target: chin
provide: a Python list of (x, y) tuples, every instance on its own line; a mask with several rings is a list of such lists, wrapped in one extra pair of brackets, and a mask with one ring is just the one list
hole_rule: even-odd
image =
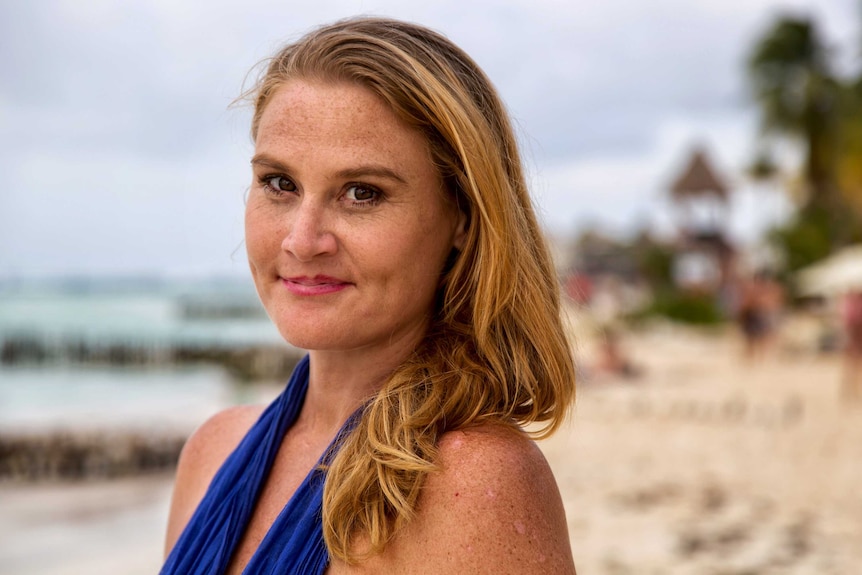
[(344, 346), (346, 342), (342, 341), (341, 334), (343, 330), (337, 329), (326, 329), (321, 326), (314, 328), (309, 328), (305, 326), (298, 326), (294, 323), (289, 326), (283, 326), (277, 323), (279, 332), (284, 340), (292, 346), (305, 350), (323, 350), (336, 349)]

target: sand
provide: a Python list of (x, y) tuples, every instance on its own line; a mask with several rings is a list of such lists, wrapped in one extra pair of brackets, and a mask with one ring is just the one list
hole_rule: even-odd
[[(552, 438), (540, 444), (554, 470), (567, 512), (571, 541), (579, 573), (584, 574), (853, 574), (862, 572), (862, 409), (839, 402), (839, 358), (778, 349), (757, 363), (742, 363), (733, 332), (708, 333), (665, 327), (626, 336), (623, 342), (644, 375), (633, 380), (597, 375), (581, 384), (574, 420)], [(67, 574), (134, 575), (157, 572), (170, 490), (170, 475), (109, 482), (30, 485), (0, 484), (0, 572), (18, 575)], [(580, 354), (586, 365), (592, 358), (591, 341), (585, 337)]]
[[(780, 344), (759, 362), (743, 362), (735, 334), (728, 331), (716, 334), (667, 328), (627, 337), (626, 344), (636, 364), (644, 370), (643, 378), (632, 380), (598, 376), (582, 385), (573, 424), (541, 445), (554, 470), (566, 508), (572, 545), (580, 573), (618, 574), (848, 574), (862, 573), (862, 405), (850, 406), (839, 401), (840, 358), (786, 350)], [(583, 357), (591, 356), (588, 344)]]
[(98, 481), (70, 484), (0, 484), (0, 573), (12, 575), (153, 575), (159, 571), (173, 475), (162, 475), (111, 481)]

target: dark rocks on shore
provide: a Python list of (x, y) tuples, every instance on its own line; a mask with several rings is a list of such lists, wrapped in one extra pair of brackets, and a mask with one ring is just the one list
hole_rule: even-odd
[[(121, 426), (100, 431), (70, 429), (26, 430), (0, 430), (0, 480), (67, 480), (129, 476), (174, 468), (187, 432), (144, 431)], [(179, 342), (155, 345), (144, 341), (117, 341), (67, 337), (50, 339), (22, 333), (0, 339), (0, 365), (106, 365), (145, 369), (174, 365), (204, 364), (219, 366), (240, 383), (259, 381), (283, 381), (288, 378), (304, 352), (298, 349), (282, 345), (251, 345), (239, 346), (205, 345)]]
[(34, 334), (21, 333), (7, 336), (0, 341), (0, 363), (7, 365), (43, 365), (62, 364), (130, 366), (141, 367), (200, 363), (221, 366), (238, 381), (275, 380), (287, 379), (304, 352), (294, 348), (277, 345), (209, 345), (174, 343), (155, 344), (151, 342), (135, 341), (101, 341), (84, 338), (68, 337), (51, 340)]
[(173, 469), (186, 438), (186, 434), (150, 434), (134, 431), (105, 430), (101, 431), (73, 432), (69, 431), (0, 434), (0, 480), (32, 481), (41, 480), (74, 480), (123, 477)]

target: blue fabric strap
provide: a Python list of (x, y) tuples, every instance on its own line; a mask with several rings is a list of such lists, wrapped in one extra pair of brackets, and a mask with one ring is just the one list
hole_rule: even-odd
[[(161, 575), (220, 575), (224, 573), (251, 517), (284, 435), (297, 419), (308, 388), (308, 355), (297, 365), (284, 391), (264, 412), (220, 469), (161, 570)], [(272, 575), (276, 574), (319, 575), (325, 571), (329, 558), (323, 539), (321, 520), (323, 486), (326, 473), (317, 465), (308, 475), (277, 518), (243, 572), (247, 575)], [(349, 427), (356, 417), (351, 417), (345, 427)], [(322, 462), (332, 450), (331, 446), (325, 453)]]

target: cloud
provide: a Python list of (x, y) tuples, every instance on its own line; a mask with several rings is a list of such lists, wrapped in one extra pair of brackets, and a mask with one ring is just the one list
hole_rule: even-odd
[[(753, 34), (761, 31), (780, 6), (816, 12), (844, 45), (858, 35), (852, 0), (705, 0), (605, 1), (521, 0), (486, 4), (451, 0), (408, 4), (394, 0), (335, 1), (321, 4), (258, 0), (244, 2), (102, 1), (47, 0), (0, 3), (0, 123), (0, 274), (32, 270), (112, 268), (154, 270), (186, 266), (217, 267), (240, 231), (241, 205), (236, 204), (248, 176), (248, 110), (228, 110), (250, 68), (286, 41), (321, 23), (362, 12), (414, 20), (444, 32), (473, 56), (497, 85), (518, 126), (548, 219), (565, 228), (572, 221), (594, 218), (626, 225), (651, 208), (644, 191), (658, 189), (669, 155), (658, 151), (669, 127), (682, 122), (706, 138), (722, 136), (721, 127), (708, 119), (720, 117), (732, 123), (747, 112), (741, 65)], [(596, 201), (596, 189), (615, 201)], [(66, 254), (57, 255), (58, 236)], [(203, 220), (206, 230), (190, 233)]]

